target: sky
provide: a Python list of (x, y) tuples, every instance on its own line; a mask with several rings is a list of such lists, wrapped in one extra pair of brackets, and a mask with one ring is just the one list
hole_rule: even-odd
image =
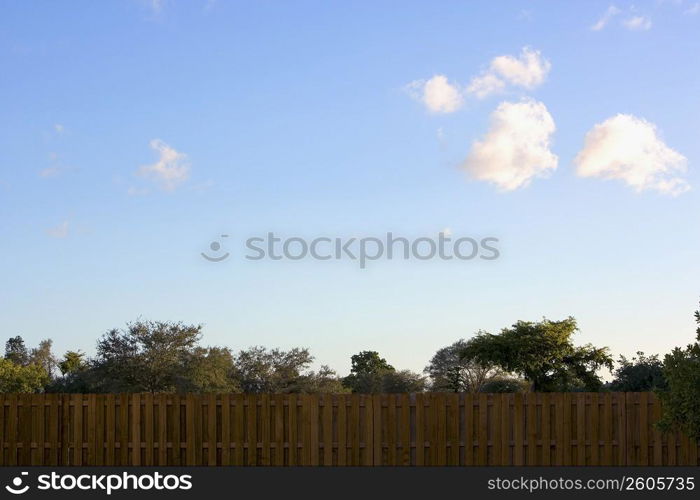
[[(49, 336), (58, 354), (74, 348), (93, 354), (97, 336), (138, 319), (182, 321), (204, 325), (203, 345), (309, 347), (317, 362), (347, 374), (352, 353), (376, 349), (396, 367), (421, 371), (437, 349), (481, 330), (495, 332), (520, 320), (577, 318), (580, 329), (574, 341), (609, 347), (614, 354), (663, 353), (692, 341), (699, 288), (700, 138), (700, 3), (690, 0), (618, 2), (488, 1), (413, 2), (112, 0), (72, 2), (70, 10), (56, 2), (2, 2), (0, 13), (0, 310), (3, 336), (22, 335), (30, 346)], [(447, 236), (499, 239), (497, 260), (377, 259), (362, 269), (351, 259), (247, 260), (244, 240), (271, 232), (282, 237), (383, 237), (388, 232), (408, 238)], [(219, 263), (206, 260), (201, 254), (230, 255)]]

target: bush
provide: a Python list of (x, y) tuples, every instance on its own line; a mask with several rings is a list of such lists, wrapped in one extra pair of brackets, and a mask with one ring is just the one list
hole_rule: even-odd
[(698, 325), (697, 332), (697, 341), (683, 349), (677, 348), (665, 357), (663, 371), (667, 384), (667, 390), (659, 393), (663, 403), (663, 415), (659, 425), (662, 430), (680, 430), (689, 436), (700, 439), (700, 311), (695, 311), (695, 318)]

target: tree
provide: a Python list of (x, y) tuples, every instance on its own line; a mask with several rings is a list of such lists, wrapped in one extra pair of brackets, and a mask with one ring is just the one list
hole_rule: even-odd
[(80, 351), (67, 351), (58, 363), (58, 367), (64, 377), (84, 370), (87, 368), (87, 364), (84, 359), (85, 355)]
[(543, 391), (598, 390), (603, 383), (596, 371), (604, 367), (612, 370), (612, 359), (607, 348), (597, 348), (589, 344), (577, 347), (573, 345), (571, 338), (578, 329), (574, 318), (570, 317), (560, 321), (552, 321), (545, 318), (539, 322), (531, 322), (519, 321), (510, 328), (504, 328), (499, 335), (481, 332), (469, 341), (462, 354), (465, 358), (482, 364), (499, 366), (504, 371), (520, 375), (530, 382), (533, 391)]
[(513, 393), (526, 392), (529, 388), (530, 384), (526, 381), (522, 379), (506, 376), (499, 375), (492, 378), (485, 382), (480, 392), (489, 393)]
[(462, 339), (454, 343), (438, 350), (424, 370), (432, 379), (431, 390), (436, 391), (463, 392), (479, 392), (490, 379), (499, 374), (499, 370), (494, 366), (480, 363), (476, 360), (462, 356), (462, 352), (467, 348), (467, 342)]
[(621, 355), (619, 359), (619, 366), (615, 371), (615, 378), (608, 386), (610, 390), (624, 392), (638, 392), (649, 391), (659, 389), (665, 389), (666, 383), (663, 372), (663, 362), (659, 360), (658, 355), (645, 356), (643, 352), (639, 351), (636, 355), (629, 360)]
[(197, 347), (183, 356), (183, 370), (176, 383), (177, 388), (179, 392), (211, 393), (218, 392), (240, 392), (240, 387), (234, 377), (234, 365), (233, 356), (229, 348), (215, 347)]
[(308, 369), (314, 358), (306, 348), (295, 348), (285, 351), (278, 349), (269, 350), (263, 347), (257, 346), (239, 352), (234, 359), (235, 369), (235, 377), (243, 392), (250, 393), (276, 393), (299, 392), (298, 387), (304, 370)]
[(30, 364), (24, 365), (18, 364), (8, 359), (0, 359), (0, 393), (29, 393), (42, 392), (43, 388), (49, 381), (48, 373), (38, 364)]
[(7, 340), (5, 347), (5, 359), (23, 367), (29, 363), (29, 354), (24, 341), (21, 336), (16, 336)]
[(385, 374), (389, 372), (394, 372), (395, 368), (391, 365), (375, 351), (363, 351), (351, 357), (351, 373), (343, 379), (343, 385), (355, 393), (375, 393), (382, 392), (382, 380)]
[(40, 342), (38, 347), (31, 350), (29, 357), (29, 363), (37, 364), (43, 367), (43, 368), (51, 379), (53, 377), (57, 363), (55, 356), (53, 355), (52, 348), (53, 343), (51, 339), (45, 339)]
[(386, 393), (412, 393), (425, 391), (427, 385), (426, 378), (409, 370), (401, 370), (399, 371), (387, 371), (383, 373), (381, 380), (381, 392)]
[(696, 330), (696, 342), (689, 345), (684, 349), (676, 348), (669, 354), (665, 356), (663, 374), (667, 382), (667, 390), (659, 392), (659, 396), (664, 404), (662, 418), (659, 424), (660, 428), (667, 431), (677, 429), (696, 439), (700, 439), (700, 308), (695, 314), (695, 320), (698, 326)]
[(290, 392), (294, 392), (312, 394), (326, 393), (335, 394), (346, 393), (350, 390), (343, 386), (342, 379), (338, 376), (336, 372), (326, 365), (322, 365), (317, 372), (312, 371), (302, 375), (298, 378), (296, 383), (290, 387)]
[(91, 369), (85, 373), (86, 379), (91, 381), (94, 390), (100, 392), (171, 392), (175, 390), (177, 378), (182, 374), (184, 361), (197, 345), (201, 335), (201, 325), (185, 325), (181, 323), (143, 321), (128, 324), (125, 330), (110, 330), (98, 341), (96, 358), (91, 362)]

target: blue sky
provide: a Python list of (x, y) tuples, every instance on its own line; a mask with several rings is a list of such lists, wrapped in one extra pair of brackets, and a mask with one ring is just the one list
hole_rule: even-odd
[[(100, 333), (140, 317), (205, 324), (204, 343), (243, 348), (252, 345), (309, 347), (319, 361), (347, 373), (351, 353), (376, 348), (396, 367), (421, 370), (435, 350), (480, 329), (495, 331), (520, 319), (577, 317), (581, 328), (577, 341), (610, 346), (614, 353), (665, 352), (694, 338), (692, 313), (699, 297), (698, 248), (700, 133), (700, 5), (692, 1), (587, 2), (195, 2), (125, 0), (105, 2), (73, 2), (71, 10), (54, 2), (4, 2), (0, 17), (0, 276), (0, 309), (5, 337), (21, 334), (31, 344), (51, 336), (59, 353), (72, 347), (91, 352)], [(453, 234), (499, 237), (500, 259), (491, 262), (377, 261), (364, 270), (344, 261), (245, 261), (240, 241), (270, 231), (286, 236), (435, 235), (447, 227)], [(217, 265), (206, 261), (199, 254), (224, 232), (233, 257)]]

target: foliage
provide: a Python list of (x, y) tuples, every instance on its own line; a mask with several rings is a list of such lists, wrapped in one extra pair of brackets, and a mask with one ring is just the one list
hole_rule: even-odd
[(30, 393), (41, 392), (45, 385), (49, 384), (49, 377), (43, 367), (37, 364), (29, 364), (23, 365), (15, 363), (9, 359), (5, 358), (0, 358), (0, 392), (5, 393)]
[(676, 348), (664, 358), (663, 374), (667, 382), (667, 390), (659, 393), (663, 403), (663, 413), (660, 426), (665, 431), (676, 429), (683, 431), (689, 436), (700, 439), (700, 309), (695, 314), (695, 319), (698, 326), (696, 332), (696, 342), (689, 345), (684, 349)]
[(87, 364), (85, 361), (85, 355), (80, 351), (67, 351), (57, 365), (62, 374), (66, 376), (82, 371), (87, 368)]
[(175, 384), (178, 392), (212, 393), (219, 392), (240, 392), (240, 387), (234, 376), (234, 365), (233, 356), (229, 348), (213, 347), (197, 347), (183, 355), (182, 364), (182, 372), (177, 376)]
[(619, 361), (619, 365), (614, 374), (615, 376), (613, 380), (608, 386), (609, 390), (623, 392), (640, 392), (666, 388), (667, 384), (663, 372), (663, 363), (657, 355), (646, 356), (643, 352), (638, 351), (636, 355), (629, 360), (625, 356), (620, 356)]
[(481, 363), (474, 359), (462, 356), (467, 346), (467, 342), (462, 339), (446, 347), (439, 349), (430, 361), (429, 365), (423, 370), (432, 378), (431, 390), (435, 391), (462, 392), (478, 392), (483, 390), (484, 384), (499, 374), (499, 369), (491, 365)]
[(31, 349), (29, 356), (29, 363), (38, 364), (44, 369), (50, 378), (53, 378), (54, 373), (57, 366), (57, 361), (52, 351), (53, 341), (50, 339), (41, 340), (38, 347)]
[(91, 366), (86, 378), (94, 391), (99, 392), (171, 392), (175, 390), (177, 381), (182, 372), (186, 358), (192, 354), (200, 337), (201, 326), (166, 322), (138, 321), (128, 324), (125, 330), (110, 330), (98, 341), (96, 358), (91, 362)]
[(21, 336), (16, 336), (7, 340), (5, 347), (5, 359), (6, 359), (17, 365), (24, 366), (29, 363), (29, 353), (24, 341)]
[(405, 393), (422, 392), (426, 390), (427, 384), (426, 377), (409, 370), (403, 370), (397, 371), (385, 371), (381, 379), (381, 387), (380, 392), (387, 393)]
[(519, 321), (510, 328), (503, 329), (499, 335), (482, 332), (469, 341), (462, 354), (466, 358), (482, 364), (499, 366), (504, 371), (520, 375), (530, 382), (533, 391), (567, 391), (584, 389), (591, 391), (598, 390), (603, 384), (596, 372), (601, 368), (606, 367), (612, 370), (612, 359), (607, 348), (597, 348), (589, 344), (578, 347), (573, 345), (571, 338), (577, 330), (576, 320), (572, 317), (559, 321), (552, 321), (545, 318), (539, 322), (531, 322)]
[(250, 393), (275, 393), (302, 392), (299, 387), (303, 371), (307, 369), (314, 359), (307, 348), (294, 348), (288, 351), (277, 349), (267, 349), (263, 347), (257, 346), (249, 349), (240, 351), (235, 358), (235, 376), (243, 392)]
[(375, 351), (362, 351), (359, 353), (351, 356), (351, 371), (349, 375), (343, 379), (343, 385), (349, 389), (354, 393), (366, 393), (364, 394), (378, 393), (383, 391), (383, 380), (385, 375), (396, 370), (391, 365)]
[(508, 393), (527, 392), (530, 386), (528, 382), (522, 379), (504, 376), (495, 376), (484, 383), (484, 384), (481, 388), (481, 392), (488, 393)]

